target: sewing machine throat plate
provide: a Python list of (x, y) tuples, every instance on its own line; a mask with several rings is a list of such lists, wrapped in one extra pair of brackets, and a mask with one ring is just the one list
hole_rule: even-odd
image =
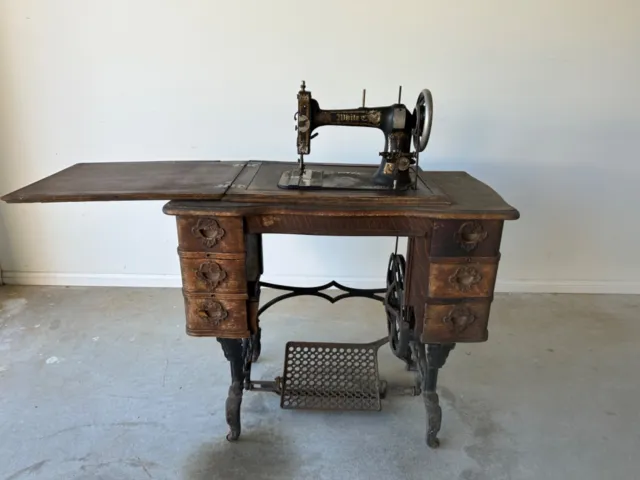
[(371, 173), (359, 171), (342, 171), (327, 169), (320, 170), (318, 169), (305, 168), (302, 175), (299, 169), (294, 169), (283, 172), (278, 183), (278, 188), (291, 189), (318, 189), (341, 190), (365, 190), (388, 191), (389, 187), (385, 185), (377, 185), (373, 183)]

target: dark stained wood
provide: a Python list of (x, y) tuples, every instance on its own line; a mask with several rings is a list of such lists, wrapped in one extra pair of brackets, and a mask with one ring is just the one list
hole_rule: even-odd
[[(252, 334), (257, 334), (259, 327), (259, 322), (258, 313), (260, 305), (260, 296), (261, 290), (259, 282), (264, 269), (262, 242), (262, 236), (259, 234), (245, 234), (246, 251), (245, 266), (247, 282), (247, 291), (249, 295), (247, 302), (247, 313), (249, 329)], [(255, 346), (253, 360), (257, 360), (260, 354), (259, 340)]]
[(425, 343), (466, 343), (483, 342), (488, 339), (488, 322), (490, 313), (491, 301), (486, 299), (467, 299), (454, 303), (428, 303), (425, 311), (423, 320), (424, 328), (422, 338)]
[(399, 216), (389, 217), (365, 216), (333, 217), (333, 216), (293, 214), (291, 215), (255, 215), (246, 217), (247, 231), (251, 233), (291, 234), (308, 235), (355, 236), (411, 236), (424, 234), (429, 228), (431, 224), (427, 218), (416, 218)]
[(475, 261), (471, 263), (467, 262), (454, 263), (450, 262), (438, 262), (431, 258), (428, 293), (430, 298), (463, 298), (492, 297), (499, 262), (483, 263)]
[(255, 258), (261, 254), (259, 237), (245, 235), (244, 224), (242, 217), (218, 217), (206, 216), (177, 216), (178, 240), (178, 253), (181, 271), (187, 328), (187, 333), (192, 336), (211, 336), (221, 338), (246, 338), (257, 330), (257, 306), (256, 288), (262, 266), (260, 258)]
[[(435, 219), (463, 218), (512, 220), (519, 218), (519, 212), (507, 203), (490, 187), (465, 172), (438, 172), (420, 171), (419, 189), (405, 192), (284, 190), (277, 187), (279, 176), (284, 170), (295, 167), (295, 162), (254, 161), (152, 161), (136, 162), (80, 163), (5, 195), (1, 200), (10, 203), (101, 201), (132, 200), (172, 200), (165, 209), (165, 213), (174, 214), (177, 208), (207, 208), (206, 201), (218, 205), (222, 215), (229, 215), (233, 210), (242, 215), (248, 213), (279, 214), (307, 212), (320, 215), (349, 216), (353, 214), (380, 216), (402, 215), (425, 216)], [(373, 173), (376, 166), (333, 164), (310, 164), (309, 168), (332, 168), (345, 171), (356, 170)], [(180, 201), (193, 202), (180, 206)]]
[[(428, 419), (427, 445), (438, 446), (436, 435), (442, 419), (436, 391), (437, 375), (455, 343), (484, 342), (488, 339), (488, 323), (498, 269), (504, 221), (519, 219), (519, 212), (503, 200), (492, 188), (464, 172), (420, 172), (419, 189), (404, 192), (348, 190), (284, 190), (276, 186), (283, 171), (295, 167), (294, 162), (185, 162), (81, 163), (7, 195), (2, 200), (11, 203), (170, 199), (163, 209), (164, 214), (176, 216), (186, 332), (190, 336), (217, 337), (230, 364), (232, 379), (226, 405), (226, 419), (231, 428), (229, 440), (237, 440), (240, 433), (240, 405), (251, 363), (259, 358), (261, 328), (259, 324), (260, 278), (263, 272), (262, 234), (373, 236), (408, 236), (404, 293), (406, 310), (394, 307), (397, 321), (413, 332), (402, 327), (394, 353), (408, 362), (405, 348), (409, 343), (417, 368)], [(327, 167), (344, 171), (374, 172), (377, 166), (306, 164), (309, 169)], [(372, 253), (389, 259), (390, 250)], [(380, 324), (389, 321), (381, 310)], [(384, 280), (386, 270), (379, 273)]]
[(243, 168), (246, 162), (194, 161), (150, 161), (139, 162), (79, 163), (2, 197), (5, 202), (12, 203), (52, 202), (111, 201), (136, 200), (167, 200), (184, 198), (193, 199), (220, 199)]
[(285, 202), (270, 204), (262, 203), (258, 204), (230, 202), (225, 200), (219, 201), (170, 201), (163, 208), (164, 213), (170, 215), (200, 215), (213, 214), (220, 217), (227, 216), (240, 216), (249, 217), (259, 215), (310, 215), (328, 217), (342, 217), (346, 218), (363, 217), (383, 217), (406, 216), (425, 218), (440, 218), (442, 211), (438, 210), (417, 209), (400, 205), (392, 206), (378, 206), (374, 203), (369, 206), (356, 206), (347, 204), (349, 200), (347, 196), (342, 205), (336, 203), (330, 204), (307, 205)]
[(503, 225), (503, 221), (497, 220), (485, 220), (465, 219), (467, 220), (435, 221), (433, 227), (433, 235), (431, 247), (431, 254), (435, 257), (494, 257), (499, 254)]
[(228, 191), (231, 192), (236, 192), (246, 190), (253, 181), (260, 168), (260, 167), (263, 162), (251, 160), (247, 162), (245, 166), (239, 175), (238, 175)]
[[(328, 204), (332, 203), (365, 204), (374, 204), (378, 206), (392, 205), (415, 206), (438, 205), (447, 205), (451, 203), (447, 195), (427, 178), (418, 179), (417, 189), (399, 191), (377, 190), (373, 191), (359, 190), (305, 190), (283, 189), (277, 185), (282, 173), (295, 167), (291, 162), (271, 162), (261, 162), (249, 182), (249, 175), (243, 178), (238, 187), (231, 188), (225, 196), (226, 200), (234, 202), (266, 203), (283, 202), (312, 205), (320, 203)], [(307, 164), (307, 169), (329, 169), (341, 172), (357, 172), (373, 177), (378, 166), (343, 164)]]
[[(415, 333), (425, 342), (486, 341), (488, 314), (497, 275), (504, 221), (518, 219), (520, 214), (489, 186), (465, 172), (420, 171), (419, 190), (404, 193), (354, 190), (287, 190), (278, 188), (277, 183), (283, 171), (295, 167), (295, 162), (243, 161), (180, 161), (78, 164), (3, 197), (8, 203), (169, 199), (162, 212), (177, 217), (178, 251), (183, 282), (188, 331), (190, 335), (244, 338), (258, 330), (257, 310), (260, 294), (259, 280), (263, 272), (262, 234), (332, 235), (347, 236), (408, 236), (406, 298), (415, 315)], [(308, 164), (308, 168), (329, 168), (344, 171), (374, 172), (378, 165)], [(456, 302), (471, 302), (466, 310), (460, 308), (454, 311), (448, 323), (434, 320)], [(457, 327), (471, 316), (475, 319), (463, 332)], [(386, 258), (391, 252), (378, 252)], [(224, 310), (224, 319), (216, 318)]]
[(413, 308), (416, 323), (414, 328), (417, 337), (420, 339), (423, 331), (423, 320), (425, 307), (428, 296), (430, 259), (429, 260), (430, 246), (430, 232), (426, 235), (417, 237), (409, 237), (407, 244), (407, 251), (406, 260), (407, 264), (406, 279), (406, 296), (407, 304)]
[(262, 245), (262, 236), (259, 234), (248, 234), (245, 236), (246, 250), (246, 276), (249, 282), (257, 282), (264, 271)]
[(247, 294), (193, 294), (185, 293), (183, 296), (185, 305), (186, 325), (186, 333), (191, 336), (211, 336), (221, 338), (247, 338), (250, 334), (247, 321)]
[[(520, 214), (489, 186), (464, 172), (421, 172), (421, 177), (436, 192), (442, 192), (450, 200), (451, 204), (441, 204), (426, 197), (419, 202), (409, 203), (405, 197), (389, 195), (369, 198), (362, 196), (361, 192), (343, 191), (339, 192), (325, 191), (284, 191), (276, 186), (279, 172), (293, 165), (263, 161), (256, 174), (254, 165), (249, 173), (243, 171), (220, 201), (172, 201), (166, 204), (163, 210), (168, 215), (200, 215), (205, 214), (250, 216), (261, 215), (309, 215), (327, 217), (363, 217), (367, 216), (384, 217), (400, 216), (425, 217), (434, 220), (460, 219), (465, 221), (498, 220), (516, 220)], [(495, 229), (498, 224), (488, 223), (487, 228), (491, 229), (492, 236), (498, 233)], [(247, 183), (249, 178), (253, 178), (252, 183)], [(242, 186), (236, 188), (236, 183)]]
[(237, 255), (233, 258), (217, 257), (221, 254), (208, 254), (189, 252), (181, 252), (179, 256), (182, 280), (184, 290), (190, 293), (207, 293), (211, 292), (222, 293), (247, 293), (245, 266), (245, 255)]
[(477, 219), (500, 218), (507, 220), (515, 220), (519, 218), (519, 212), (505, 201), (498, 193), (486, 184), (463, 171), (421, 171), (420, 176), (424, 179), (428, 179), (446, 192), (452, 200), (452, 206), (451, 210), (455, 215), (445, 216), (441, 218), (468, 217)]
[[(460, 247), (453, 233), (458, 231), (461, 225), (470, 221), (478, 221), (474, 216), (461, 220), (437, 220), (432, 222), (432, 229), (424, 236), (409, 237), (407, 247), (406, 300), (413, 310), (416, 322), (414, 329), (416, 336), (426, 343), (485, 342), (488, 338), (488, 324), (490, 308), (493, 297), (500, 256), (499, 250), (502, 232), (502, 221), (483, 223), (483, 228), (490, 233), (469, 252)], [(457, 304), (467, 305), (471, 313), (459, 308), (455, 310), (450, 323), (442, 323), (442, 318)], [(475, 317), (472, 324), (462, 330), (453, 328), (468, 319), (471, 315)], [(472, 237), (465, 240), (477, 240), (481, 237)]]
[(205, 252), (245, 253), (243, 221), (241, 217), (188, 216), (177, 216), (178, 240), (179, 248), (186, 251)]

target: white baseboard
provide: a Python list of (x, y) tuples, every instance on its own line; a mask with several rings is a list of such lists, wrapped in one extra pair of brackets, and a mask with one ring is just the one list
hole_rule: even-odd
[(85, 274), (63, 273), (44, 273), (26, 272), (4, 271), (4, 278), (5, 284), (10, 285), (66, 286), (131, 287), (181, 288), (181, 279), (179, 275), (112, 274)]
[(628, 294), (635, 295), (640, 294), (640, 282), (624, 281), (593, 281), (571, 280), (552, 281), (534, 280), (497, 280), (495, 291), (501, 293), (551, 293), (574, 294)]
[[(181, 288), (181, 275), (108, 274), (39, 273), (27, 272), (3, 271), (3, 281), (8, 285), (72, 286), (125, 287)], [(591, 281), (571, 280), (555, 281), (531, 280), (505, 280), (497, 280), (495, 289), (497, 293), (556, 293), (579, 294), (640, 294), (640, 282), (620, 281)], [(358, 288), (381, 288), (385, 286), (379, 278), (351, 277), (336, 278), (301, 276), (271, 276), (263, 275), (263, 281), (277, 284), (303, 286), (307, 287), (322, 285), (334, 280), (346, 286)]]

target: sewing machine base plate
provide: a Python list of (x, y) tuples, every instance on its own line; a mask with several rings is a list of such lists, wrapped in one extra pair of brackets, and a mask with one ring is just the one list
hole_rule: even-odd
[[(373, 178), (370, 172), (354, 171), (340, 171), (328, 169), (319, 170), (306, 168), (301, 176), (299, 169), (294, 169), (283, 172), (278, 182), (278, 188), (303, 190), (316, 189), (345, 190), (362, 190), (385, 191), (390, 190), (390, 187), (386, 185), (378, 185), (373, 182)], [(405, 188), (400, 188), (401, 190), (411, 188), (411, 184), (407, 184)]]
[(381, 399), (385, 395), (386, 383), (379, 379), (377, 352), (379, 347), (387, 342), (387, 338), (368, 344), (352, 343), (287, 342), (286, 346), (284, 371), (281, 383), (281, 409), (332, 410), (381, 410)]

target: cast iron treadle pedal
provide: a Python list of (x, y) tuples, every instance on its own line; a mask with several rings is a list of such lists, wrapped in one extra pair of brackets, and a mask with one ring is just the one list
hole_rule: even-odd
[(380, 346), (388, 342), (388, 337), (375, 342), (366, 344), (343, 343), (291, 342), (286, 343), (284, 372), (282, 380), (281, 409), (339, 410), (381, 410), (381, 397), (385, 389), (385, 384), (379, 378), (377, 352)]

